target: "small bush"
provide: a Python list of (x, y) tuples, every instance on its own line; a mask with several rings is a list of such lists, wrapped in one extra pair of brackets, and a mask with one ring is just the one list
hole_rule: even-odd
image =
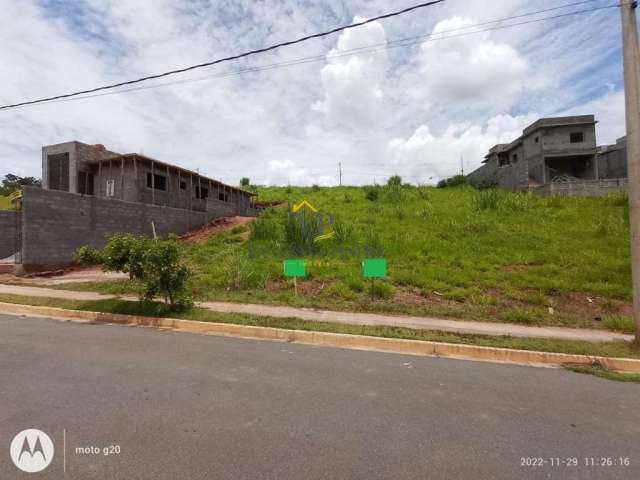
[(150, 246), (151, 240), (145, 237), (136, 237), (130, 234), (117, 234), (111, 236), (106, 246), (102, 252), (102, 256), (106, 270), (117, 271), (128, 273), (131, 279), (142, 278), (144, 271), (144, 257), (146, 252)]
[(390, 187), (400, 187), (402, 184), (402, 178), (398, 175), (392, 175), (387, 181), (387, 186)]
[(437, 188), (453, 187), (467, 184), (467, 178), (463, 175), (455, 175), (455, 176), (445, 179), (440, 180), (437, 185)]
[(239, 290), (247, 288), (250, 286), (250, 282), (254, 274), (251, 262), (245, 252), (237, 250), (228, 257), (224, 265), (224, 270), (226, 277), (227, 285), (234, 290)]
[(336, 220), (333, 225), (333, 229), (335, 233), (335, 240), (339, 243), (344, 245), (353, 242), (355, 237), (354, 232), (353, 225), (349, 224), (342, 221)]
[(85, 245), (78, 248), (74, 256), (76, 262), (84, 266), (93, 266), (98, 265), (103, 263), (102, 252), (99, 250), (93, 249), (87, 245)]
[(169, 240), (148, 243), (144, 242), (145, 251), (143, 265), (143, 272), (144, 290), (143, 295), (146, 300), (152, 300), (157, 296), (163, 297), (165, 302), (174, 307), (190, 307), (193, 303), (187, 292), (187, 283), (190, 277), (190, 270), (180, 262), (180, 251), (177, 242)]
[(356, 294), (347, 286), (341, 283), (335, 283), (322, 290), (320, 295), (325, 298), (332, 299), (338, 298), (344, 300), (353, 300), (356, 298)]
[(365, 187), (365, 198), (370, 201), (377, 201), (379, 198), (380, 192), (380, 188), (376, 186), (372, 186), (374, 187)]
[(315, 184), (313, 184), (312, 187), (312, 191), (319, 191), (320, 189), (319, 185)]
[(401, 185), (391, 185), (387, 187), (386, 198), (389, 202), (396, 204), (402, 203), (404, 199), (404, 196)]
[(368, 292), (371, 297), (381, 299), (388, 299), (393, 296), (394, 290), (393, 286), (387, 283), (376, 281), (369, 285)]
[(506, 321), (514, 323), (523, 324), (530, 324), (534, 323), (534, 318), (530, 311), (522, 308), (513, 308), (504, 317)]
[(320, 234), (319, 226), (316, 216), (306, 210), (301, 210), (294, 214), (291, 210), (287, 215), (285, 225), (285, 238), (287, 243), (292, 250), (294, 254), (301, 255), (305, 253), (316, 252), (319, 246), (314, 241), (315, 237)]

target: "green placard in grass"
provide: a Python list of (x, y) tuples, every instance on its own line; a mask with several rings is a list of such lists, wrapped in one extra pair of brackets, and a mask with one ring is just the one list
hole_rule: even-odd
[(305, 265), (304, 260), (300, 259), (289, 259), (283, 261), (284, 269), (284, 276), (289, 277), (303, 277), (306, 275), (305, 270)]
[(387, 264), (386, 259), (378, 258), (380, 259), (364, 259), (362, 262), (362, 273), (365, 278), (382, 278), (386, 277)]

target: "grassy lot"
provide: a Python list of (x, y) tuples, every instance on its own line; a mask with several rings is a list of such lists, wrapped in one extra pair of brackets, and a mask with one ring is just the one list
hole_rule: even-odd
[(11, 202), (8, 197), (4, 196), (0, 196), (0, 210), (7, 210), (11, 208)]
[(313, 322), (296, 319), (287, 319), (230, 313), (219, 313), (201, 309), (193, 309), (181, 312), (170, 312), (164, 304), (145, 302), (134, 302), (121, 300), (79, 301), (0, 294), (0, 302), (54, 307), (87, 311), (187, 319), (192, 320), (278, 328), (296, 330), (314, 331), (393, 338), (475, 345), (514, 349), (616, 357), (640, 358), (640, 349), (627, 342), (609, 342), (597, 343), (551, 339), (474, 335), (381, 326), (361, 326), (324, 322)]
[[(631, 289), (626, 198), (622, 195), (594, 198), (574, 198), (544, 197), (462, 187), (440, 189), (406, 186), (399, 188), (348, 187), (322, 188), (258, 188), (260, 200), (280, 200), (295, 203), (306, 199), (325, 214), (334, 214), (336, 238), (317, 243), (315, 252), (305, 254), (308, 277), (298, 282), (299, 296), (294, 296), (292, 283), (282, 278), (282, 260), (294, 256), (286, 240), (286, 208), (273, 208), (252, 224), (250, 241), (246, 226), (208, 240), (207, 244), (184, 244), (184, 257), (195, 273), (192, 283), (195, 299), (272, 303), (344, 310), (428, 315), (540, 325), (565, 325), (630, 331), (632, 325), (629, 318)], [(360, 261), (374, 252), (382, 252), (389, 265), (388, 278), (375, 284), (372, 301), (370, 283), (361, 278)], [(133, 285), (123, 282), (113, 285), (65, 286), (113, 292), (131, 291)]]

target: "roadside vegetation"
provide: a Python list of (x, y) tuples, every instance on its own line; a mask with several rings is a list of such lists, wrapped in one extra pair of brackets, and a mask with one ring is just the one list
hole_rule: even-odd
[(307, 321), (293, 318), (276, 318), (233, 313), (219, 313), (197, 308), (185, 309), (177, 311), (171, 309), (167, 304), (155, 302), (135, 302), (116, 299), (89, 301), (68, 300), (0, 294), (0, 302), (52, 307), (97, 312), (183, 319), (295, 330), (313, 331), (392, 338), (474, 345), (534, 351), (553, 352), (610, 357), (640, 358), (640, 351), (630, 343), (622, 341), (596, 343), (555, 339), (476, 335), (383, 326), (366, 326), (324, 322)]
[(130, 283), (128, 287), (136, 290), (141, 300), (149, 302), (158, 297), (163, 298), (165, 303), (172, 311), (192, 307), (192, 299), (187, 288), (187, 282), (192, 272), (181, 262), (180, 247), (174, 238), (163, 240), (153, 240), (145, 236), (138, 237), (128, 234), (113, 235), (102, 250), (94, 250), (87, 246), (80, 247), (76, 254), (76, 259), (80, 264), (85, 266), (102, 264), (105, 270), (109, 271), (129, 273)]
[[(512, 193), (492, 188), (478, 189), (463, 185), (440, 188), (409, 186), (393, 176), (385, 186), (351, 187), (256, 187), (262, 202), (284, 202), (284, 207), (269, 208), (254, 222), (217, 235), (202, 244), (181, 243), (181, 258), (194, 274), (188, 283), (195, 300), (219, 300), (280, 304), (342, 310), (378, 312), (498, 321), (530, 325), (550, 325), (603, 328), (630, 333), (631, 289), (629, 258), (627, 198), (620, 194), (597, 198), (542, 197), (526, 193)], [(333, 214), (333, 238), (314, 243), (316, 219), (294, 220), (285, 207), (306, 200), (324, 214), (325, 228), (328, 214)], [(360, 271), (362, 258), (384, 256), (388, 262), (388, 278), (372, 283), (363, 279)], [(307, 277), (297, 281), (299, 295), (295, 296), (292, 281), (282, 277), (282, 259), (305, 257)], [(96, 290), (111, 293), (126, 293), (136, 290), (134, 281), (109, 284), (68, 285), (63, 288)]]
[(592, 375), (610, 380), (623, 382), (640, 383), (640, 374), (623, 372), (618, 372), (607, 369), (599, 365), (596, 364), (592, 365), (567, 365), (565, 368), (576, 373), (579, 373)]

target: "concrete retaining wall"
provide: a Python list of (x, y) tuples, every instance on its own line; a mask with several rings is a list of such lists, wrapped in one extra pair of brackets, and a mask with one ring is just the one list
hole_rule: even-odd
[(17, 212), (13, 211), (0, 211), (0, 259), (2, 259), (12, 255), (17, 251)]
[(532, 188), (529, 190), (542, 195), (582, 196), (603, 196), (611, 193), (627, 191), (628, 186), (628, 182), (626, 178), (608, 179), (582, 181), (554, 182), (538, 187)]
[(165, 236), (170, 233), (182, 234), (219, 217), (236, 214), (235, 205), (223, 202), (208, 202), (209, 211), (201, 212), (77, 194), (65, 192), (28, 187), (24, 189), (22, 203), (22, 262), (24, 266), (37, 265), (61, 265), (73, 261), (73, 255), (78, 247), (87, 244), (95, 248), (104, 246), (107, 237), (116, 233), (127, 233), (152, 235), (152, 221), (159, 236)]

